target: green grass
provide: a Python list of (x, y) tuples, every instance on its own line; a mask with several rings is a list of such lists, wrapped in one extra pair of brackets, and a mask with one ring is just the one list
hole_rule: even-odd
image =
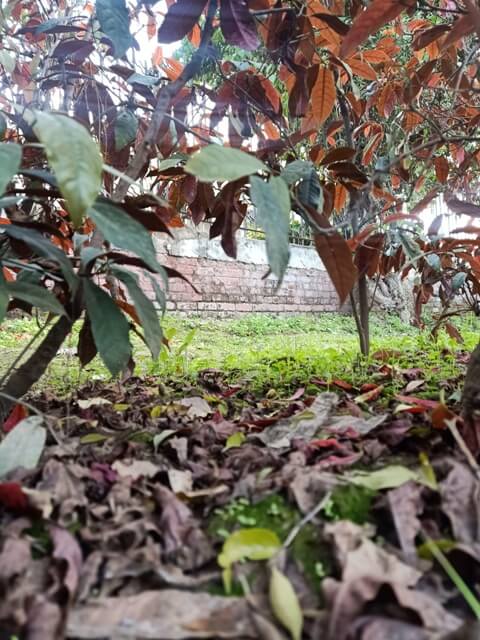
[[(180, 382), (185, 378), (192, 380), (201, 369), (211, 368), (221, 370), (229, 382), (248, 384), (252, 389), (265, 391), (272, 388), (284, 393), (309, 384), (312, 377), (329, 381), (337, 377), (355, 384), (379, 381), (378, 375), (370, 363), (359, 357), (357, 337), (353, 317), (337, 314), (279, 317), (268, 315), (253, 314), (235, 319), (207, 319), (199, 317), (180, 318), (170, 315), (164, 321), (164, 331), (170, 341), (170, 350), (165, 350), (157, 362), (152, 362), (144, 346), (138, 338), (134, 337), (134, 355), (137, 365), (135, 374), (157, 376), (166, 381)], [(478, 343), (480, 323), (474, 316), (456, 322), (466, 342), (461, 347), (441, 331), (436, 341), (427, 330), (421, 331), (402, 322), (395, 316), (373, 316), (372, 320), (372, 353), (379, 350), (397, 351), (401, 354), (392, 354), (388, 363), (398, 368), (423, 367), (428, 384), (421, 393), (438, 397), (439, 385), (445, 380), (454, 379), (461, 373), (454, 354), (460, 348), (470, 350)], [(58, 392), (66, 392), (82, 383), (93, 380), (107, 380), (111, 377), (97, 358), (81, 372), (74, 354), (79, 330), (78, 325), (63, 347), (68, 351), (59, 355), (50, 366), (39, 387), (52, 388)], [(6, 319), (0, 330), (0, 376), (39, 328), (34, 318)], [(394, 379), (388, 383), (395, 392), (400, 389), (403, 381)]]

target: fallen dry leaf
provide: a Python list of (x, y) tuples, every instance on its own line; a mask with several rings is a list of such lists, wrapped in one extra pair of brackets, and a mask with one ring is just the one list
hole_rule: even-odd
[(335, 393), (325, 392), (317, 396), (311, 406), (296, 414), (289, 418), (280, 420), (275, 424), (265, 429), (260, 433), (254, 436), (260, 440), (269, 447), (274, 448), (281, 448), (290, 446), (292, 439), (297, 438), (302, 438), (306, 440), (312, 439), (320, 428), (325, 424), (332, 410), (338, 404), (338, 397)]
[(109, 638), (148, 638), (154, 640), (178, 640), (200, 638), (233, 639), (258, 639), (258, 633), (250, 615), (247, 601), (243, 598), (214, 596), (210, 594), (168, 589), (159, 591), (147, 591), (131, 596), (116, 598), (108, 598), (90, 602), (73, 610), (68, 620), (67, 638), (98, 640)]

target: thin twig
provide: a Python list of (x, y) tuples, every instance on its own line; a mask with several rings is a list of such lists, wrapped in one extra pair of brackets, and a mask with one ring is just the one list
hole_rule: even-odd
[(296, 537), (305, 526), (314, 519), (317, 514), (327, 505), (332, 495), (330, 491), (325, 494), (325, 495), (319, 503), (309, 512), (294, 526), (290, 532), (282, 545), (284, 549), (288, 548), (292, 543)]
[(452, 419), (446, 419), (445, 422), (448, 428), (452, 434), (458, 446), (466, 458), (470, 466), (474, 472), (476, 476), (480, 479), (480, 467), (475, 458), (466, 444), (463, 438), (458, 429), (457, 424), (457, 417)]

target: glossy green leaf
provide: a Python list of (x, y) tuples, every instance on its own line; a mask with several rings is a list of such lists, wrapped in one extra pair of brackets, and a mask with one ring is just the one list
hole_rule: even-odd
[(7, 294), (12, 298), (20, 299), (44, 311), (50, 312), (59, 315), (65, 315), (66, 311), (53, 293), (44, 287), (27, 282), (18, 281), (6, 282), (6, 288)]
[(116, 277), (126, 285), (128, 292), (137, 312), (143, 328), (145, 340), (150, 351), (154, 359), (158, 358), (162, 344), (162, 340), (163, 336), (158, 314), (152, 301), (146, 297), (138, 284), (137, 276), (128, 271), (115, 267), (112, 271)]
[(83, 444), (95, 444), (103, 442), (109, 438), (105, 435), (100, 433), (94, 432), (96, 433), (91, 433), (81, 437), (80, 439), (80, 443)]
[(125, 317), (112, 299), (106, 292), (89, 280), (85, 278), (84, 283), (85, 302), (91, 324), (91, 328), (96, 347), (103, 361), (113, 376), (125, 369), (131, 357), (131, 346), (129, 340), (129, 326)]
[(280, 285), (289, 262), (290, 252), (289, 244), (290, 214), (290, 196), (288, 188), (284, 180), (279, 177), (273, 177), (267, 182), (253, 175), (250, 180), (250, 193), (252, 201), (256, 208), (258, 221), (265, 232), (268, 261), (272, 272), (277, 276)]
[(422, 475), (416, 471), (401, 465), (390, 465), (376, 471), (370, 472), (356, 472), (349, 476), (349, 480), (355, 484), (376, 491), (396, 488), (412, 480), (426, 485), (426, 482)]
[(281, 572), (277, 568), (273, 567), (271, 573), (269, 588), (269, 597), (271, 606), (276, 618), (289, 632), (293, 640), (301, 640), (303, 625), (303, 615), (298, 598), (289, 579)]
[(148, 231), (144, 226), (120, 208), (109, 202), (97, 201), (93, 207), (89, 210), (89, 216), (94, 222), (102, 233), (107, 241), (115, 247), (121, 248), (131, 252), (142, 258), (147, 265), (155, 271), (162, 269), (157, 260), (156, 253), (151, 234)]
[(269, 171), (268, 167), (255, 157), (245, 152), (238, 149), (213, 144), (205, 147), (189, 159), (184, 167), (186, 172), (194, 175), (200, 180), (205, 182), (222, 181), (232, 181), (255, 173), (259, 171)]
[(465, 283), (467, 275), (467, 274), (463, 272), (458, 272), (460, 273), (455, 274), (452, 279), (452, 288), (453, 292), (457, 292), (458, 290), (462, 288)]
[(124, 110), (117, 115), (114, 126), (115, 149), (118, 151), (135, 141), (138, 129), (138, 119), (132, 111), (128, 110)]
[(310, 175), (313, 167), (312, 163), (302, 160), (296, 160), (286, 165), (286, 166), (280, 173), (281, 178), (286, 181), (288, 185), (291, 185), (297, 182), (297, 181), (307, 179)]
[(26, 469), (32, 469), (36, 467), (38, 463), (44, 447), (46, 439), (46, 429), (42, 426), (43, 422), (42, 418), (38, 416), (31, 416), (19, 422), (3, 439), (0, 443), (0, 478), (17, 468), (22, 467)]
[(246, 438), (245, 434), (242, 432), (236, 432), (227, 438), (226, 444), (223, 450), (227, 450), (231, 448), (238, 447), (239, 447), (245, 442)]
[(17, 173), (20, 167), (22, 155), (22, 150), (19, 144), (12, 143), (0, 143), (0, 194), (3, 194), (8, 184), (16, 173)]
[(267, 560), (274, 556), (280, 549), (281, 543), (276, 533), (268, 529), (258, 528), (251, 528), (247, 529), (241, 529), (234, 532), (225, 540), (222, 550), (218, 557), (218, 563), (224, 570), (223, 575), (226, 592), (231, 592), (231, 582), (232, 578), (231, 569), (234, 563), (244, 559), (255, 560)]
[(14, 239), (19, 240), (25, 243), (38, 255), (58, 263), (64, 276), (65, 280), (69, 285), (71, 290), (75, 291), (78, 285), (78, 278), (74, 272), (70, 261), (63, 251), (56, 246), (49, 240), (40, 233), (32, 229), (26, 228), (13, 224), (4, 226), (3, 232)]
[(134, 41), (130, 33), (130, 22), (128, 10), (126, 6), (125, 0), (96, 0), (96, 16), (99, 22), (101, 31), (109, 38), (112, 43), (115, 57), (119, 58), (124, 56), (126, 52), (132, 45)]
[(34, 130), (40, 141), (44, 144), (47, 157), (57, 179), (60, 190), (66, 201), (71, 220), (75, 226), (79, 226), (90, 207), (94, 202), (100, 191), (102, 183), (102, 158), (98, 147), (86, 128), (75, 120), (64, 115), (40, 112), (36, 111), (35, 116)]

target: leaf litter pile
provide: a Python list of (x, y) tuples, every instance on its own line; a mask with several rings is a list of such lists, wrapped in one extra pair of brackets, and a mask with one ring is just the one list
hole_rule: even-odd
[[(475, 462), (462, 445), (455, 408), (422, 397), (422, 373), (419, 369), (397, 370), (383, 364), (384, 385), (366, 384), (360, 389), (338, 379), (328, 386), (319, 378), (287, 398), (273, 391), (260, 398), (242, 386), (229, 386), (217, 370), (205, 370), (194, 387), (178, 389), (147, 379), (84, 387), (66, 403), (44, 394), (33, 400), (38, 413), (18, 405), (5, 425), (0, 451), (0, 639), (10, 640), (155, 638), (164, 640), (211, 639), (446, 640), (479, 638), (480, 605), (475, 594), (480, 582), (480, 479)], [(439, 396), (451, 393), (459, 381), (447, 381)], [(393, 376), (400, 393), (393, 393), (389, 385)]]

